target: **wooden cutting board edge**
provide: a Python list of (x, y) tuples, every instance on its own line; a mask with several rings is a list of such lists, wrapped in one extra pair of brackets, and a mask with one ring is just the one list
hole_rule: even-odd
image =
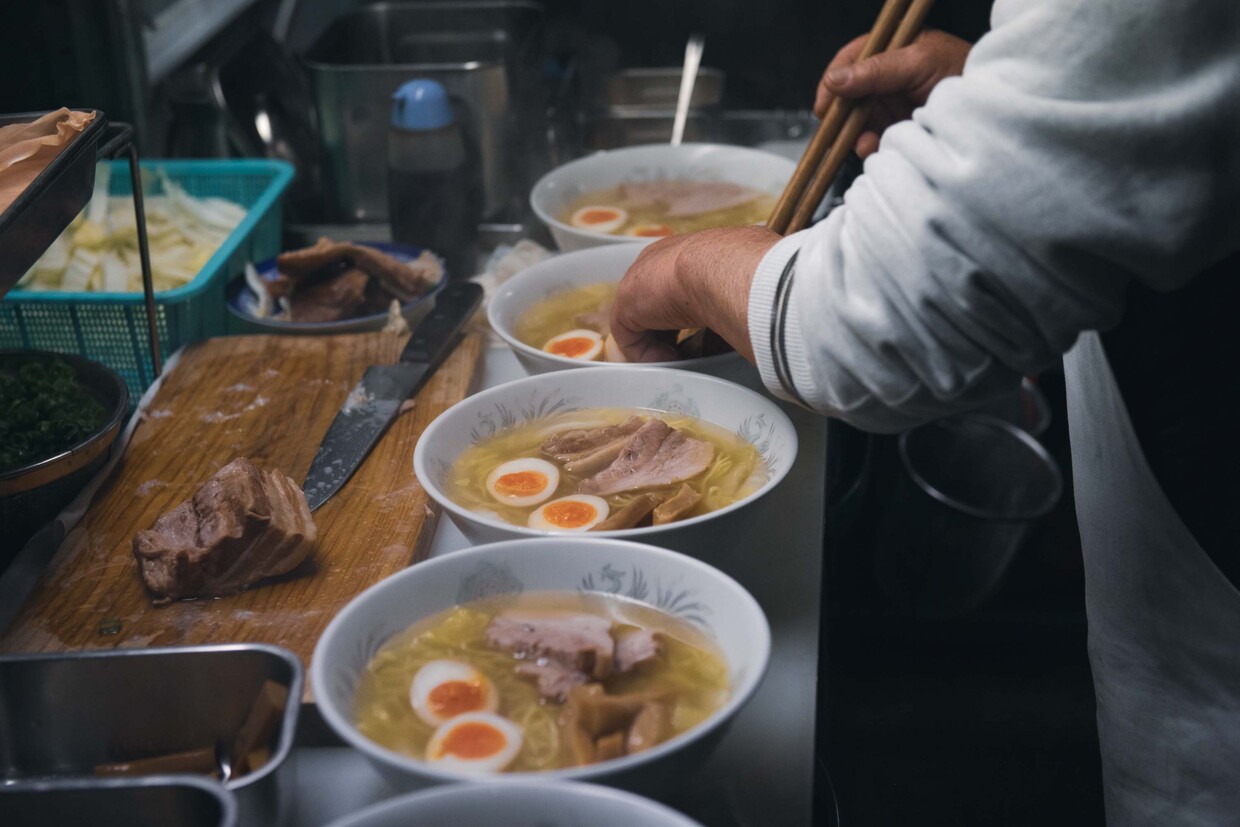
[[(485, 343), (479, 333), (467, 336), (418, 396), (413, 410), (399, 417), (346, 487), (314, 515), (321, 530), (312, 576), (278, 578), (231, 597), (151, 606), (129, 549), (133, 532), (148, 526), (158, 514), (188, 497), (205, 478), (202, 463), (220, 466), (234, 458), (229, 446), (256, 448), (256, 465), (283, 467), (295, 480), (302, 479), (320, 439), (338, 408), (367, 365), (394, 362), (405, 340), (386, 333), (312, 339), (306, 353), (323, 358), (317, 367), (332, 378), (319, 380), (307, 424), (291, 431), (302, 438), (263, 446), (264, 433), (252, 431), (257, 422), (271, 430), (297, 402), (264, 417), (250, 417), (261, 393), (235, 417), (246, 428), (221, 441), (234, 412), (205, 411), (213, 389), (178, 387), (194, 379), (215, 379), (228, 391), (245, 383), (224, 384), (246, 369), (231, 370), (229, 359), (232, 352), (271, 359), (299, 347), (294, 337), (228, 337), (191, 345), (147, 409), (147, 418), (138, 425), (125, 455), (101, 487), (81, 521), (64, 540), (9, 627), (0, 634), (0, 652), (57, 652), (138, 646), (246, 642), (276, 643), (296, 652), (307, 666), (321, 630), (349, 599), (385, 577), (427, 557), (440, 512), (412, 476), (412, 448), (425, 426), (440, 412), (475, 390)], [(161, 481), (144, 466), (170, 453), (162, 439), (177, 432), (175, 411), (165, 406), (182, 395), (206, 406), (196, 409), (204, 431), (190, 449), (213, 455), (198, 462), (165, 461), (160, 472), (182, 469), (187, 478)], [(365, 519), (356, 513), (373, 500), (395, 502), (392, 525)], [(306, 617), (301, 631), (257, 625), (259, 619), (279, 621), (283, 613), (302, 610)], [(386, 543), (375, 562), (362, 547), (375, 536), (379, 543), (400, 535), (405, 522), (415, 527), (409, 542)], [(345, 590), (334, 594), (321, 616), (312, 602), (329, 583)], [(135, 495), (157, 481), (160, 497)], [(112, 620), (119, 620), (120, 630), (107, 635)], [(293, 366), (285, 360), (277, 363), (284, 373)], [(354, 577), (344, 568), (365, 569)]]

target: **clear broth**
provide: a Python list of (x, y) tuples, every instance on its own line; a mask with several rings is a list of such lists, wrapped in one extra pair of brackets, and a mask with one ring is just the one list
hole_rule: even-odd
[[(445, 487), (450, 498), (463, 507), (477, 513), (496, 516), (514, 525), (527, 526), (530, 514), (544, 503), (532, 506), (515, 506), (497, 501), (486, 487), (487, 476), (501, 463), (524, 457), (542, 457), (540, 446), (548, 437), (566, 430), (619, 424), (631, 416), (656, 417), (694, 438), (711, 442), (715, 447), (715, 456), (707, 470), (687, 482), (703, 499), (685, 518), (702, 515), (734, 503), (759, 489), (769, 477), (756, 447), (723, 428), (690, 416), (635, 409), (586, 409), (557, 415), (502, 431), (465, 450), (453, 464)], [(680, 488), (680, 482), (664, 488), (653, 488), (604, 496), (612, 514), (649, 490), (670, 494)], [(559, 486), (549, 500), (578, 493), (578, 485), (588, 474), (571, 474), (561, 469)]]
[(530, 306), (519, 316), (514, 325), (514, 333), (521, 342), (540, 349), (553, 337), (575, 329), (588, 328), (604, 334), (598, 327), (579, 322), (577, 316), (598, 312), (609, 312), (615, 298), (618, 285), (614, 282), (604, 282), (560, 291)]
[(695, 215), (674, 218), (667, 215), (668, 207), (663, 203), (647, 204), (635, 203), (625, 195), (622, 186), (615, 186), (586, 193), (572, 200), (557, 216), (558, 221), (571, 225), (572, 215), (580, 208), (593, 205), (617, 207), (628, 211), (628, 220), (608, 234), (624, 235), (638, 225), (666, 224), (678, 235), (712, 228), (760, 224), (767, 220), (777, 200), (774, 195), (752, 188), (754, 196), (751, 200), (727, 208), (713, 210)]
[(672, 699), (672, 738), (705, 721), (728, 700), (730, 692), (726, 663), (716, 647), (700, 630), (680, 618), (628, 599), (596, 593), (532, 592), (519, 595), (493, 598), (458, 606), (419, 622), (386, 643), (372, 659), (359, 681), (355, 698), (355, 715), (359, 731), (383, 747), (423, 760), (433, 729), (414, 713), (409, 697), (410, 685), (418, 669), (431, 660), (447, 658), (468, 662), (488, 676), (500, 693), (499, 713), (523, 728), (523, 747), (508, 772), (546, 771), (572, 765), (564, 756), (556, 720), (562, 704), (541, 700), (535, 683), (516, 675), (514, 668), (520, 662), (508, 653), (489, 647), (484, 632), (492, 617), (507, 609), (585, 612), (611, 618), (620, 632), (626, 628), (644, 628), (662, 633), (662, 651), (656, 660), (633, 672), (612, 676), (604, 682), (608, 694), (651, 692), (667, 693)]

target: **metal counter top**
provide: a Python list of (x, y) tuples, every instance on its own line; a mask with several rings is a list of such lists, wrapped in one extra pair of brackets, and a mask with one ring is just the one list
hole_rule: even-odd
[[(811, 824), (814, 775), (814, 750), (826, 464), (826, 420), (792, 406), (783, 406), (797, 428), (800, 449), (792, 471), (772, 493), (751, 507), (753, 518), (742, 535), (711, 537), (705, 531), (698, 557), (732, 575), (756, 597), (769, 618), (773, 641), (770, 669), (752, 700), (740, 713), (708, 762), (683, 780), (677, 792), (663, 801), (708, 826), (727, 825), (796, 827)], [(345, 747), (304, 747), (293, 750), (298, 792), (290, 827), (316, 827), (395, 794), (360, 755)], [(508, 347), (503, 346), (489, 349), (481, 382), (484, 388), (525, 376)], [(432, 544), (431, 556), (450, 553), (469, 544), (448, 519), (439, 523)], [(749, 386), (761, 390), (756, 371)]]

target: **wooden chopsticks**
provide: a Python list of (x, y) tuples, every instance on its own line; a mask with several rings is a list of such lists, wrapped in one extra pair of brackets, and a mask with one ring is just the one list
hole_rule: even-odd
[[(783, 236), (804, 229), (809, 223), (851, 149), (867, 123), (872, 104), (870, 100), (856, 101), (837, 98), (832, 99), (820, 125), (776, 205), (766, 226)], [(859, 62), (882, 52), (906, 47), (915, 39), (934, 0), (886, 0), (858, 58)]]

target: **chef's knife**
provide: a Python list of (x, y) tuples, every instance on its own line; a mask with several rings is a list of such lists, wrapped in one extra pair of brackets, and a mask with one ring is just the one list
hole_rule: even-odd
[(397, 415), (403, 402), (415, 394), (443, 362), (463, 335), (464, 326), (480, 304), (483, 289), (475, 283), (450, 283), (438, 293), (433, 310), (415, 328), (396, 365), (369, 366), (361, 381), (352, 389), (328, 430), (312, 462), (303, 487), (310, 509), (314, 511), (338, 491), (360, 466), (374, 445)]

